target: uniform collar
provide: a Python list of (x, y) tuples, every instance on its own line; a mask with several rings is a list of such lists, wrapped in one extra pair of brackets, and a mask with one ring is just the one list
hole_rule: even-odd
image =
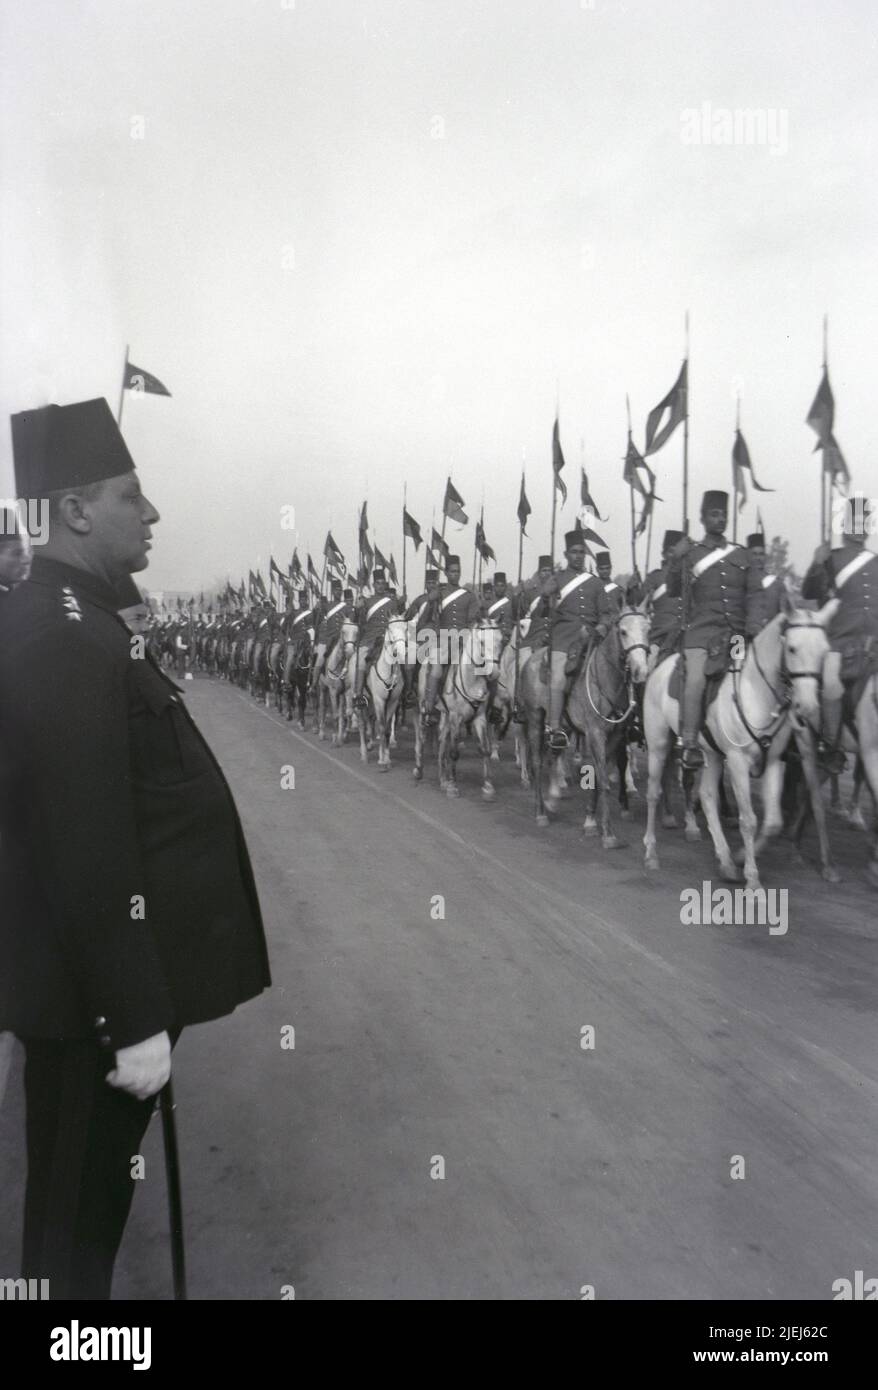
[(715, 535), (705, 533), (700, 544), (709, 549), (713, 549), (727, 546), (728, 542), (723, 534)]
[(111, 585), (89, 571), (58, 561), (39, 556), (34, 556), (30, 577), (25, 583), (62, 588), (69, 587), (81, 598), (114, 614), (119, 614), (119, 597)]

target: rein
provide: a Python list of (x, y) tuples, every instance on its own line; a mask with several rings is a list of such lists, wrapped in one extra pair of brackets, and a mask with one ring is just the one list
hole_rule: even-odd
[[(636, 707), (636, 701), (631, 680), (626, 675), (628, 656), (635, 651), (642, 650), (648, 654), (649, 649), (646, 643), (637, 642), (626, 647), (619, 640), (622, 659), (621, 665), (610, 669), (615, 669), (620, 684), (625, 684), (628, 692), (628, 706), (618, 719), (603, 713), (595, 704), (591, 694), (589, 675), (592, 663), (596, 655), (605, 646), (603, 641), (591, 647), (586, 663), (584, 683), (586, 695), (593, 711), (604, 722), (614, 726), (624, 723)], [(602, 690), (598, 681), (598, 696), (610, 704), (611, 711), (616, 708), (616, 702)], [(621, 618), (626, 615), (623, 610), (614, 619), (609, 632), (617, 626)]]

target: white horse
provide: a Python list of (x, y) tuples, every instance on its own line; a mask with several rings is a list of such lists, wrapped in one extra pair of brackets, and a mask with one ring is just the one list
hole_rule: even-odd
[(368, 760), (368, 751), (377, 733), (378, 749), (378, 771), (387, 772), (391, 767), (388, 742), (392, 732), (392, 724), (403, 689), (404, 682), (403, 669), (407, 653), (407, 624), (403, 618), (392, 618), (388, 621), (381, 650), (377, 658), (372, 664), (366, 677), (365, 689), (369, 702), (367, 709), (360, 713), (359, 723), (361, 758), (365, 764)]
[[(839, 602), (831, 599), (819, 613), (797, 610), (785, 594), (781, 612), (764, 627), (749, 646), (741, 671), (727, 671), (703, 722), (716, 748), (701, 733), (700, 744), (706, 757), (698, 791), (723, 876), (735, 882), (740, 878), (723, 832), (717, 801), (724, 759), (728, 766), (738, 807), (740, 828), (744, 845), (744, 873), (748, 889), (760, 888), (756, 854), (757, 817), (752, 805), (750, 777), (762, 773), (764, 824), (759, 846), (782, 830), (781, 799), (783, 768), (780, 756), (788, 740), (790, 709), (801, 722), (815, 726), (819, 722), (822, 667), (828, 644), (825, 629)], [(644, 727), (648, 751), (649, 779), (647, 796), (648, 818), (644, 840), (646, 868), (659, 869), (655, 828), (662, 778), (671, 736), (679, 729), (679, 704), (669, 693), (670, 680), (679, 659), (675, 654), (661, 663), (648, 678), (644, 698)], [(700, 839), (691, 808), (687, 805), (687, 839)]]
[(499, 628), (489, 619), (461, 633), (460, 660), (451, 665), (443, 682), (438, 739), (439, 788), (452, 798), (460, 795), (456, 779), (456, 768), (463, 731), (471, 730), (475, 735), (482, 758), (483, 770), (482, 796), (487, 800), (494, 800), (496, 793), (489, 776), (488, 767), (491, 755), (491, 743), (488, 731), (487, 708), (491, 692), (489, 682), (498, 670), (501, 636)]
[(530, 652), (529, 648), (522, 649), (520, 638), (524, 636), (530, 620), (524, 619), (520, 625), (520, 631), (514, 628), (508, 642), (502, 650), (492, 704), (492, 713), (496, 710), (497, 718), (489, 728), (491, 743), (491, 760), (499, 761), (500, 753), (499, 746), (512, 724), (515, 766), (519, 767), (521, 784), (525, 788), (530, 788), (530, 778), (528, 770), (527, 744), (522, 725), (512, 721), (516, 689), (516, 663), (518, 663), (518, 675), (520, 688), (521, 671)]

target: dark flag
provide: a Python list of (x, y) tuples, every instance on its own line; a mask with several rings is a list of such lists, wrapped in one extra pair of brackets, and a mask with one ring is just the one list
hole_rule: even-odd
[[(624, 462), (623, 476), (625, 483), (646, 498), (650, 496), (656, 497), (655, 492), (655, 474), (639, 453), (629, 435), (628, 446)], [(638, 472), (640, 468), (644, 469), (650, 481), (650, 490), (648, 491), (644, 486)]]
[(255, 576), (252, 570), (249, 570), (248, 589), (248, 596), (251, 601), (253, 601), (255, 597), (258, 597), (258, 590)]
[(374, 560), (375, 566), (384, 570), (386, 574), (389, 570), (389, 564), (387, 560), (376, 544), (374, 548)]
[(532, 510), (527, 497), (525, 487), (525, 476), (522, 472), (520, 495), (517, 510), (517, 515), (522, 532), (526, 534), (526, 524)]
[(592, 542), (603, 549), (608, 549), (607, 543), (592, 529), (588, 527), (582, 527), (580, 522), (576, 524), (583, 533), (585, 539)]
[(320, 592), (320, 578), (314, 566), (310, 553), (307, 553), (307, 580), (310, 588), (314, 591)]
[(645, 498), (643, 508), (634, 533), (635, 537), (642, 535), (646, 529), (648, 522), (653, 510), (655, 498), (655, 494), (650, 492)]
[(397, 586), (398, 582), (397, 572), (393, 555), (391, 553), (388, 564), (387, 569), (391, 583), (395, 586)]
[(644, 454), (648, 456), (658, 451), (667, 441), (673, 432), (686, 416), (688, 362), (684, 360), (676, 382), (669, 392), (649, 414), (646, 425), (646, 440)]
[(434, 555), (439, 555), (442, 557), (443, 567), (451, 552), (449, 544), (442, 537), (440, 533), (433, 527), (431, 541), (431, 548)]
[(359, 550), (360, 572), (364, 567), (367, 572), (373, 568), (373, 551), (368, 539), (367, 504), (364, 500), (359, 520)]
[(132, 390), (145, 393), (157, 394), (170, 397), (171, 393), (158, 378), (129, 362), (126, 362), (123, 389)]
[(739, 510), (743, 509), (747, 499), (747, 490), (745, 473), (749, 473), (754, 490), (761, 492), (770, 492), (775, 491), (759, 484), (755, 478), (748, 448), (740, 429), (736, 429), (732, 454), (734, 483), (739, 495)]
[(283, 580), (283, 576), (278, 566), (272, 557), (270, 557), (270, 566), (269, 564), (270, 580), (274, 577), (281, 581)]
[(289, 571), (289, 575), (294, 584), (298, 582), (302, 577), (302, 570), (300, 562), (295, 548), (290, 562)]
[(403, 513), (403, 535), (413, 540), (416, 552), (419, 548), (422, 541), (422, 535), (418, 524), (404, 508)]
[(567, 499), (567, 488), (560, 475), (565, 466), (565, 462), (560, 442), (559, 421), (557, 416), (553, 425), (552, 444), (552, 463), (555, 479), (555, 486), (560, 491), (563, 505)]
[(463, 499), (453, 486), (449, 477), (447, 482), (443, 508), (444, 514), (453, 520), (463, 525), (467, 523), (468, 518), (463, 509), (464, 505)]
[(346, 575), (346, 565), (343, 556), (331, 535), (328, 531), (324, 549), (324, 555), (330, 568), (335, 570), (343, 579)]
[(601, 516), (596, 504), (593, 499), (590, 492), (587, 475), (583, 466), (581, 469), (581, 506), (592, 511), (597, 519), (604, 521), (608, 519)]
[(814, 430), (818, 437), (818, 448), (823, 447), (827, 444), (832, 434), (834, 423), (834, 399), (828, 376), (828, 368), (824, 365), (822, 378), (813, 402), (806, 418), (806, 423)]
[(265, 583), (258, 568), (256, 574), (256, 581), (259, 593), (263, 599), (267, 598), (268, 596)]
[(848, 467), (833, 433), (829, 437), (823, 448), (824, 471), (830, 474), (834, 485), (844, 491), (850, 483), (850, 476)]
[(496, 564), (496, 556), (491, 547), (487, 544), (483, 525), (481, 520), (476, 522), (475, 537), (475, 546), (485, 563), (492, 559)]

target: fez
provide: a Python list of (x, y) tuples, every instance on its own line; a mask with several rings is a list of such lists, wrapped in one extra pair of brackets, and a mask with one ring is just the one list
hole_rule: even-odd
[(574, 546), (585, 546), (585, 539), (583, 531), (579, 528), (577, 529), (567, 532), (565, 536), (565, 549), (568, 550)]
[(602, 563), (611, 564), (611, 557), (609, 551), (600, 551), (595, 554), (595, 562), (599, 565)]
[(765, 548), (765, 538), (762, 532), (749, 534), (747, 540), (747, 548)]
[(385, 573), (384, 569), (379, 567), (373, 570), (372, 578), (373, 582), (385, 579)]
[(447, 557), (446, 570), (451, 567), (454, 566), (460, 567), (461, 563), (460, 556), (456, 555), (450, 555)]
[(551, 557), (547, 555), (543, 555), (539, 557), (538, 564), (538, 569), (553, 569), (553, 562)]
[(719, 509), (728, 510), (728, 493), (721, 490), (709, 490), (704, 493), (701, 508), (702, 512), (713, 509)]
[(664, 534), (662, 549), (666, 551), (683, 539), (684, 532), (677, 530), (667, 529)]
[(343, 598), (346, 600), (353, 601), (353, 591), (350, 587), (343, 590)]
[(16, 486), (21, 497), (40, 497), (50, 493), (85, 486), (129, 473), (136, 468), (106, 399), (100, 398), (65, 406), (52, 405), (11, 415)]
[(494, 583), (500, 582), (505, 583), (507, 578), (505, 572), (501, 572), (497, 571), (494, 576)]
[(435, 569), (427, 569), (425, 575), (425, 583), (435, 583), (439, 577), (439, 571)]

